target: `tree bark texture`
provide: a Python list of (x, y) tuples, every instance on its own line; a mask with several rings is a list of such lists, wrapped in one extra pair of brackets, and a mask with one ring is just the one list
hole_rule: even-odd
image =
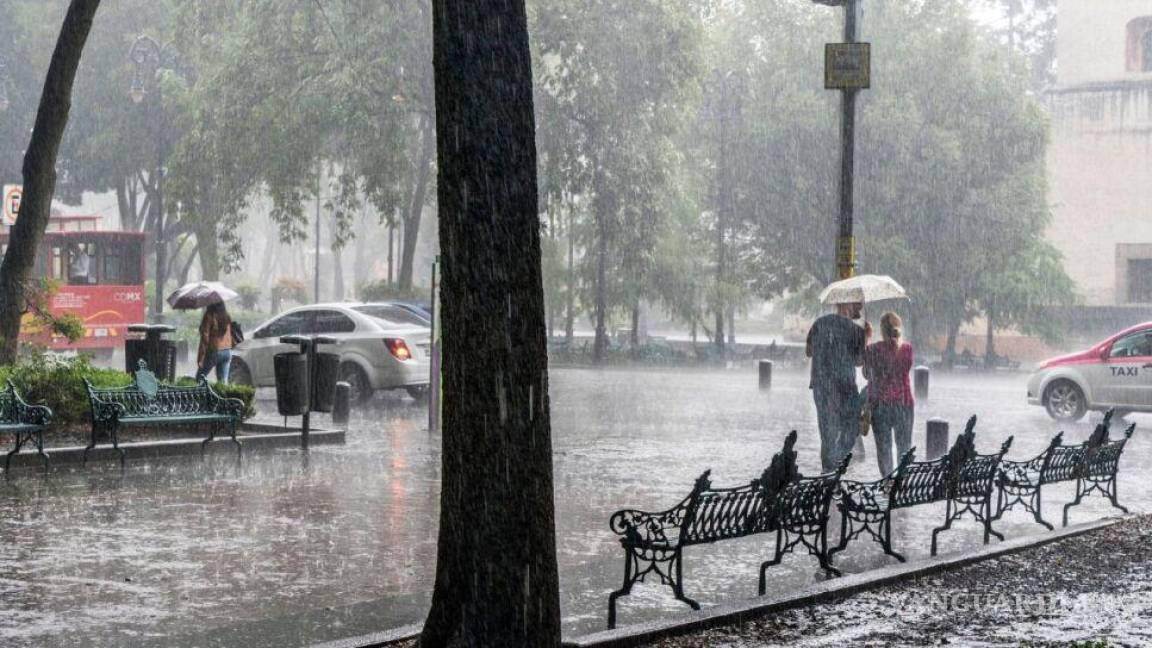
[(425, 648), (452, 646), (550, 647), (560, 645), (558, 577), (556, 561), (546, 343), (537, 193), (531, 65), (524, 0), (437, 0), (434, 4), (434, 44), (443, 310), (443, 419), (441, 509), (435, 589), (420, 643)]
[(36, 254), (48, 223), (57, 179), (55, 167), (59, 148), (69, 117), (74, 79), (100, 0), (72, 0), (66, 14), (47, 73), (30, 142), (24, 157), (22, 170), (24, 190), (20, 216), (10, 232), (9, 246), (0, 267), (0, 365), (14, 363), (17, 355), (21, 317), (26, 308), (25, 297), (34, 266)]

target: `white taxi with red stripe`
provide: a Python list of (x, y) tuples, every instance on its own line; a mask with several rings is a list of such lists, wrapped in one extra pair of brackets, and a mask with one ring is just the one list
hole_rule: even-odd
[(1043, 362), (1030, 378), (1028, 384), (1028, 400), (1030, 404), (1043, 406), (1054, 419), (1072, 421), (1082, 418), (1088, 410), (1152, 411), (1152, 321), (1122, 331), (1084, 351), (1054, 358)]

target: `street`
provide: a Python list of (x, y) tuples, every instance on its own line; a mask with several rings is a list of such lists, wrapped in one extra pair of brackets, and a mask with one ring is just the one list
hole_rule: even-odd
[[(59, 471), (44, 479), (28, 471), (0, 486), (0, 642), (7, 646), (228, 646), (286, 646), (365, 633), (422, 621), (434, 580), (440, 460), (437, 437), (426, 432), (426, 410), (405, 397), (385, 396), (354, 416), (346, 446), (313, 448), (306, 463), (297, 450), (246, 454), (239, 468), (227, 453), (150, 464), (130, 463), (123, 475), (111, 465)], [(815, 415), (803, 373), (779, 373), (771, 391), (759, 392), (752, 370), (559, 369), (551, 372), (559, 564), (565, 633), (577, 634), (603, 628), (607, 593), (619, 587), (624, 561), (607, 519), (618, 508), (666, 509), (685, 497), (699, 473), (710, 467), (714, 486), (739, 485), (759, 475), (790, 429), (799, 429), (799, 464), (806, 473), (819, 469)], [(950, 420), (954, 437), (969, 414), (978, 414), (977, 449), (990, 453), (1008, 435), (1016, 435), (1010, 458), (1025, 459), (1041, 451), (1059, 428), (1041, 409), (1024, 404), (1025, 374), (936, 374), (930, 399), (918, 404), (914, 444), (924, 446), (924, 422), (933, 415)], [(685, 553), (685, 593), (706, 605), (755, 595), (757, 568), (774, 536), (760, 536), (745, 540), (690, 548)], [(1133, 414), (1138, 429), (1121, 464), (1120, 501), (1135, 512), (1152, 510), (1152, 496), (1141, 484), (1152, 457), (1144, 429), (1152, 418)], [(913, 509), (895, 517), (894, 547), (912, 560), (927, 556), (931, 529), (942, 522), (943, 505)], [(620, 624), (675, 615), (687, 609), (657, 583), (647, 582), (620, 601)], [(818, 578), (815, 558), (797, 554), (769, 572), (773, 589), (800, 587)], [(873, 542), (859, 541), (837, 557), (837, 565), (852, 573), (890, 562)], [(978, 526), (965, 521), (940, 537), (942, 554), (980, 542)], [(1023, 512), (1013, 512), (995, 526), (1009, 537), (1047, 532)], [(1044, 491), (1046, 517), (1055, 523), (1072, 487), (1062, 484)], [(1073, 523), (1115, 513), (1104, 500), (1093, 498), (1071, 512)], [(850, 479), (877, 477), (871, 438), (866, 461), (849, 469)], [(1066, 428), (1066, 443), (1085, 439), (1097, 415)], [(266, 421), (275, 410), (274, 401), (260, 402)]]

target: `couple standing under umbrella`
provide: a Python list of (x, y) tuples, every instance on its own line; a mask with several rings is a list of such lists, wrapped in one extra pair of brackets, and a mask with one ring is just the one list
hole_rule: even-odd
[(239, 297), (237, 293), (217, 282), (197, 282), (183, 286), (169, 296), (168, 303), (176, 310), (190, 310), (206, 308), (200, 323), (196, 379), (200, 380), (214, 370), (218, 382), (227, 383), (229, 379), (232, 349), (239, 342), (237, 334), (238, 329), (228, 312), (224, 302)]
[[(880, 473), (887, 476), (893, 469), (893, 439), (897, 458), (910, 448), (914, 415), (914, 404), (909, 378), (913, 357), (912, 345), (902, 341), (902, 323), (897, 313), (887, 312), (880, 319), (881, 341), (868, 345), (873, 330), (869, 322), (859, 326), (864, 302), (906, 297), (903, 288), (890, 278), (864, 275), (831, 284), (821, 293), (821, 302), (835, 306), (836, 311), (817, 319), (807, 335), (806, 354), (812, 359), (810, 387), (813, 391), (821, 440), (821, 459), (823, 472), (833, 472), (841, 460), (852, 449), (860, 434), (862, 409), (870, 410)], [(862, 365), (868, 384), (864, 394), (858, 393), (855, 369)]]

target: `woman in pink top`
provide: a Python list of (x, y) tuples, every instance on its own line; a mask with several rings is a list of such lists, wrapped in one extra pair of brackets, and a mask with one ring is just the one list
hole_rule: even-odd
[(910, 449), (914, 417), (914, 403), (910, 382), (910, 373), (913, 361), (913, 349), (910, 344), (901, 342), (902, 321), (896, 313), (888, 312), (881, 317), (880, 324), (882, 340), (866, 347), (863, 360), (869, 402), (873, 407), (872, 425), (876, 446), (878, 462), (881, 475), (889, 475), (894, 468), (893, 449), (893, 435), (896, 443), (896, 458), (900, 457)]

